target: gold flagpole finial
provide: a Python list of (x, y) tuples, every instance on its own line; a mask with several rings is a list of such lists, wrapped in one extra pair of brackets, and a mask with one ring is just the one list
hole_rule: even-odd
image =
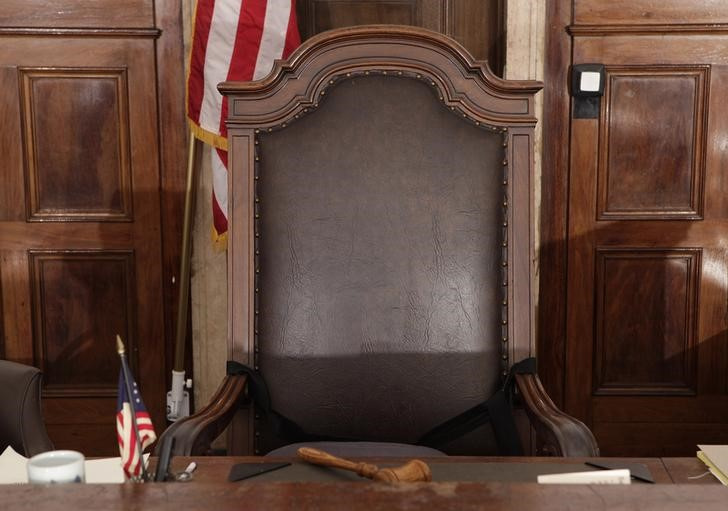
[(116, 337), (117, 345), (117, 350), (120, 355), (123, 355), (125, 352), (125, 347), (120, 337), (117, 333)]

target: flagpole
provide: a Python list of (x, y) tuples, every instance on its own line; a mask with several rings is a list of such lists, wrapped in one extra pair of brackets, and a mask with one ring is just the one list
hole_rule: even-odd
[(179, 281), (179, 297), (177, 315), (175, 346), (175, 354), (172, 377), (170, 416), (174, 418), (179, 418), (181, 405), (184, 398), (183, 394), (185, 377), (184, 361), (189, 295), (191, 256), (191, 234), (196, 197), (197, 180), (196, 157), (197, 141), (195, 135), (190, 132), (188, 154), (184, 212)]
[(125, 347), (119, 335), (116, 336), (117, 346), (117, 350), (120, 357), (123, 377), (131, 411), (131, 418), (133, 430), (136, 438), (137, 448), (142, 469), (142, 480), (146, 482), (149, 480), (149, 476), (146, 470), (143, 454), (143, 447), (140, 436), (136, 418), (136, 413), (133, 401), (133, 390), (130, 383), (131, 379), (129, 374), (129, 370), (125, 353)]

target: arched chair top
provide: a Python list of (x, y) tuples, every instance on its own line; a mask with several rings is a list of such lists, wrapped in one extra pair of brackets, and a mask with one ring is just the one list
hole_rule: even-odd
[(264, 79), (251, 82), (224, 82), (218, 87), (222, 94), (230, 96), (228, 126), (241, 128), (252, 127), (264, 129), (282, 127), (318, 106), (325, 98), (328, 88), (340, 80), (361, 75), (393, 75), (418, 79), (432, 86), (444, 105), (471, 122), (499, 127), (536, 125), (533, 97), (542, 87), (541, 82), (504, 80), (494, 75), (485, 62), (476, 60), (459, 43), (444, 35), (417, 27), (385, 25), (372, 25), (333, 30), (322, 33), (306, 41), (285, 61), (276, 61), (271, 73)]

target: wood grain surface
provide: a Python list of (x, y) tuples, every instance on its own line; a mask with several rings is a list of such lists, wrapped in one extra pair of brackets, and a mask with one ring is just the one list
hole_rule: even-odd
[[(716, 510), (725, 508), (726, 490), (718, 484), (687, 484), (695, 481), (680, 479), (701, 469), (701, 463), (695, 458), (675, 459), (630, 459), (648, 464), (658, 482), (668, 484), (619, 486), (539, 485), (530, 483), (468, 482), (386, 484), (366, 481), (341, 483), (257, 482), (250, 480), (233, 483), (224, 482), (231, 465), (238, 462), (273, 461), (261, 458), (196, 458), (199, 466), (191, 483), (159, 483), (112, 485), (66, 485), (48, 486), (14, 485), (0, 487), (0, 498), (7, 509), (40, 511), (57, 508), (59, 502), (70, 509), (147, 509), (164, 510), (191, 509), (214, 509), (218, 511), (229, 509), (341, 509), (345, 506), (348, 510), (373, 509), (475, 509), (496, 510), (631, 509), (668, 511), (689, 509)], [(478, 462), (503, 460), (503, 458), (453, 458), (448, 462)], [(173, 461), (173, 470), (182, 470), (191, 459), (178, 458)], [(521, 461), (554, 461), (547, 458), (520, 458)], [(674, 473), (668, 474), (664, 466), (672, 467)], [(578, 459), (569, 459), (564, 463), (572, 463)], [(712, 483), (708, 478), (702, 483)], [(681, 484), (670, 484), (673, 480)]]

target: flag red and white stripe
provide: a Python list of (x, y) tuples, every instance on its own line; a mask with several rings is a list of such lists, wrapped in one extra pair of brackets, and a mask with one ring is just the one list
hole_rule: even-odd
[(197, 0), (188, 82), (188, 100), (187, 111), (194, 136), (218, 149), (212, 151), (213, 193), (213, 221), (216, 234), (222, 237), (227, 231), (227, 146), (225, 120), (227, 116), (227, 100), (217, 90), (218, 83), (225, 81), (244, 81), (261, 79), (269, 73), (275, 60), (287, 57), (300, 43), (295, 13), (295, 0)]
[(117, 436), (121, 458), (122, 467), (127, 477), (138, 477), (142, 471), (141, 453), (157, 439), (150, 416), (144, 404), (135, 381), (130, 382), (137, 427), (141, 444), (141, 449), (133, 426), (131, 407), (122, 372), (119, 379), (119, 383), (116, 420)]

